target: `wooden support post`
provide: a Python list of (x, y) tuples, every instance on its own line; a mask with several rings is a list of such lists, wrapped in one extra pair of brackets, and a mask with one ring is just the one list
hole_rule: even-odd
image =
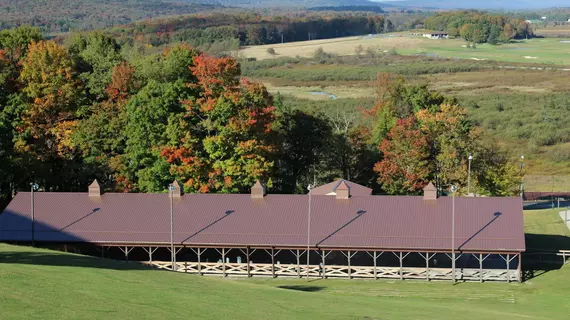
[(297, 274), (299, 278), (301, 278), (300, 267), (300, 251), (301, 250), (297, 249), (297, 255), (296, 253), (297, 263)]
[(149, 255), (149, 263), (152, 263), (152, 256), (153, 250), (152, 252), (152, 247), (149, 247), (148, 253)]
[(226, 273), (225, 256), (225, 248), (222, 248), (222, 262), (223, 276), (226, 277)]
[(250, 252), (249, 247), (250, 246), (246, 247), (246, 253), (247, 273), (247, 277), (251, 277), (250, 268)]
[(521, 253), (519, 253), (518, 256), (518, 269), (517, 267), (518, 282), (522, 282), (522, 260)]
[(198, 274), (201, 275), (202, 275), (201, 268), (201, 248), (197, 248), (198, 265)]
[(507, 282), (510, 282), (510, 276), (509, 272), (510, 266), (510, 254), (507, 254), (507, 261), (506, 259), (507, 267)]
[(128, 263), (128, 250), (126, 245), (125, 247), (125, 253), (124, 251), (125, 255), (125, 259)]
[(325, 279), (325, 258), (326, 258), (325, 254), (325, 250), (322, 250), (322, 271), (321, 269), (322, 275), (322, 279)]
[(426, 281), (429, 281), (429, 263), (430, 253), (428, 252), (426, 252), (426, 257), (425, 255), (426, 263)]
[(101, 252), (101, 258), (104, 258), (105, 247), (103, 245), (101, 248), (100, 246)]
[(399, 271), (400, 276), (400, 280), (403, 280), (403, 261), (402, 252), (400, 252), (399, 255), (400, 268)]
[(483, 280), (483, 273), (482, 269), (483, 270), (482, 266), (483, 262), (482, 254), (480, 252), (479, 257), (479, 263), (480, 281), (482, 284)]
[(347, 257), (348, 259), (348, 279), (351, 279), (351, 270), (352, 272), (351, 265), (351, 252), (349, 249)]
[(274, 278), (276, 277), (275, 272), (275, 261), (274, 256), (275, 258), (274, 251), (274, 247), (271, 248), (271, 253), (272, 269), (272, 277)]
[(373, 272), (374, 274), (374, 279), (377, 280), (377, 252), (375, 251), (373, 252), (374, 268)]

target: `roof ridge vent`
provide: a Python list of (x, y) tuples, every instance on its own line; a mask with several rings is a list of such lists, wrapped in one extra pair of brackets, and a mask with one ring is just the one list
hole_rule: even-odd
[(424, 200), (437, 200), (438, 196), (437, 195), (437, 189), (431, 181), (423, 188), (424, 194)]
[(101, 188), (96, 178), (92, 183), (93, 184), (89, 185), (88, 190), (89, 197), (100, 197), (102, 193), (101, 190)]
[(344, 180), (341, 180), (341, 181), (335, 189), (336, 197), (336, 199), (349, 199), (350, 197), (350, 188)]
[(266, 190), (259, 180), (257, 180), (255, 184), (252, 186), (251, 191), (251, 198), (254, 199), (262, 199), (264, 198), (266, 194)]

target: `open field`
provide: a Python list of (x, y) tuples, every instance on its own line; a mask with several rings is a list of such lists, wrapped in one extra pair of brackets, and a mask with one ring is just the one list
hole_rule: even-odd
[[(525, 283), (460, 283), (456, 285), (447, 282), (397, 281), (296, 280), (252, 279), (233, 280), (210, 277), (202, 277), (149, 269), (132, 262), (127, 263), (33, 248), (0, 244), (0, 304), (2, 308), (0, 318), (19, 319), (142, 319), (168, 318), (173, 319), (376, 319), (495, 319), (505, 317), (517, 319), (567, 319), (570, 309), (568, 301), (570, 266), (543, 273)], [(564, 231), (552, 210), (531, 210), (525, 212), (525, 228), (529, 234), (543, 234), (527, 240), (532, 242), (538, 237), (561, 236)], [(548, 245), (550, 241), (543, 241), (539, 244)]]
[[(557, 38), (533, 39), (517, 41), (507, 44), (497, 45), (481, 44), (475, 49), (465, 48), (465, 41), (458, 39), (431, 40), (426, 38), (410, 36), (400, 33), (386, 35), (353, 37), (331, 39), (247, 47), (240, 50), (240, 55), (244, 57), (253, 57), (257, 59), (269, 59), (277, 57), (308, 57), (312, 56), (317, 48), (322, 48), (325, 52), (340, 55), (355, 55), (355, 47), (361, 45), (364, 49), (371, 48), (378, 53), (389, 53), (393, 50), (400, 54), (434, 56), (456, 59), (465, 59), (477, 61), (486, 60), (492, 60), (510, 62), (527, 62), (561, 65), (570, 65), (570, 42), (564, 42), (564, 39)], [(273, 48), (276, 53), (275, 57), (268, 53), (267, 48)]]
[(570, 38), (570, 25), (566, 24), (566, 25), (555, 26), (541, 27), (537, 27), (535, 30), (535, 34), (539, 36), (548, 37), (561, 37)]

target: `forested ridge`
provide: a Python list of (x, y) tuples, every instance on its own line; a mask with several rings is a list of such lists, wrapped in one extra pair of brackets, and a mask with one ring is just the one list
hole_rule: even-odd
[(430, 90), (426, 85), (409, 85), (401, 78), (385, 74), (378, 77), (376, 104), (360, 110), (365, 121), (356, 122), (351, 112), (340, 112), (335, 115), (305, 112), (288, 107), (279, 96), (273, 98), (263, 85), (241, 78), (241, 64), (233, 58), (209, 56), (185, 44), (175, 46), (157, 54), (148, 53), (141, 47), (120, 46), (115, 39), (100, 33), (76, 34), (61, 45), (43, 38), (37, 29), (24, 27), (0, 32), (0, 171), (2, 196), (7, 200), (14, 191), (28, 189), (31, 181), (39, 183), (44, 191), (84, 191), (93, 178), (99, 179), (106, 189), (119, 192), (161, 192), (175, 179), (182, 183), (186, 192), (245, 192), (259, 178), (274, 192), (290, 193), (304, 192), (306, 184), (325, 182), (341, 177), (373, 187), (377, 192), (415, 194), (429, 181), (435, 181), (442, 191), (455, 182), (464, 193), (467, 152), (479, 158), (478, 165), (472, 168), (472, 188), (482, 194), (504, 195), (515, 192), (520, 177), (515, 165), (491, 143), (481, 141), (479, 131), (467, 120), (466, 112), (455, 99)]
[(160, 16), (177, 15), (209, 10), (220, 7), (214, 3), (210, 4), (201, 4), (199, 0), (194, 2), (188, 1), (162, 0), (75, 0), (71, 1), (63, 0), (0, 0), (0, 29), (4, 29), (24, 25), (36, 26), (46, 32), (62, 32), (88, 30), (109, 27), (114, 25), (131, 23), (139, 20), (152, 18)]

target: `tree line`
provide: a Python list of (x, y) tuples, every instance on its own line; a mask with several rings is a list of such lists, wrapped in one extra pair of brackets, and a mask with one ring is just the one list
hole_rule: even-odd
[(424, 24), (425, 28), (440, 31), (447, 31), (451, 37), (463, 37), (467, 42), (496, 44), (502, 42), (507, 42), (513, 39), (518, 39), (531, 37), (534, 35), (531, 27), (522, 18), (514, 18), (503, 15), (493, 14), (475, 11), (461, 11), (457, 12), (449, 12), (439, 13), (425, 19)]
[(377, 102), (374, 108), (360, 110), (366, 121), (357, 125), (355, 112), (343, 110), (331, 115), (305, 112), (286, 106), (280, 96), (273, 97), (262, 84), (250, 82), (242, 77), (239, 61), (229, 57), (211, 57), (187, 45), (177, 45), (157, 55), (119, 45), (116, 40), (100, 33), (78, 34), (68, 39), (63, 45), (43, 38), (36, 28), (22, 27), (0, 32), (0, 190), (6, 201), (15, 191), (28, 189), (31, 181), (37, 182), (45, 191), (83, 191), (95, 177), (109, 190), (119, 192), (161, 192), (176, 178), (187, 192), (247, 192), (258, 178), (274, 193), (302, 193), (308, 183), (325, 182), (340, 177), (373, 187), (379, 192), (416, 194), (429, 181), (436, 181), (442, 191), (451, 184), (465, 185), (467, 152), (481, 160), (473, 168), (473, 186), (482, 194), (509, 194), (516, 190), (517, 175), (512, 164), (491, 144), (484, 144), (456, 100), (430, 90), (424, 85), (408, 85), (401, 79), (386, 75), (379, 77)]
[(383, 16), (378, 14), (359, 12), (319, 12), (297, 11), (286, 15), (278, 14), (265, 15), (251, 12), (219, 12), (208, 14), (197, 14), (173, 18), (148, 20), (111, 29), (112, 36), (124, 42), (131, 41), (157, 46), (182, 41), (197, 46), (209, 43), (239, 39), (239, 45), (251, 45), (272, 44), (284, 42), (300, 41), (341, 37), (375, 33), (391, 32), (395, 28), (394, 24)]

